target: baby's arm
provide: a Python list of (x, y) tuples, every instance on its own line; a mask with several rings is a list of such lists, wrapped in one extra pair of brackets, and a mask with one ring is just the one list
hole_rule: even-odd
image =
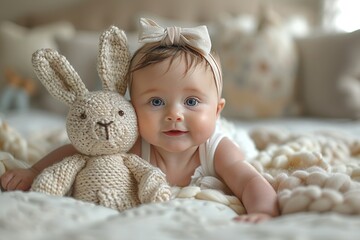
[(219, 144), (215, 154), (215, 159), (214, 161), (216, 173), (220, 176), (232, 191), (242, 202), (247, 212), (247, 215), (238, 217), (238, 220), (242, 221), (257, 222), (271, 218), (279, 215), (278, 205), (276, 192), (270, 184), (248, 163), (244, 160), (244, 156), (241, 150), (232, 141), (225, 137)]
[(21, 190), (25, 191), (29, 190), (34, 180), (39, 173), (44, 169), (60, 161), (66, 157), (70, 156), (78, 152), (76, 150), (71, 144), (67, 144), (51, 152), (40, 160), (30, 168), (26, 169), (15, 169), (6, 171), (0, 178), (2, 188), (9, 191), (12, 190)]

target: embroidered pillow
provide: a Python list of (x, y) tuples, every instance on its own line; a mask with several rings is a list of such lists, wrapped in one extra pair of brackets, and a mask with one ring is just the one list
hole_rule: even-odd
[[(291, 36), (280, 23), (279, 18), (272, 11), (265, 11), (259, 19), (259, 22), (255, 28), (245, 31), (239, 30), (239, 23), (233, 31), (231, 28), (235, 24), (227, 25), (222, 29), (223, 33), (218, 34), (219, 37), (215, 42), (221, 58), (223, 71), (224, 82), (223, 95), (226, 100), (226, 105), (222, 115), (228, 117), (245, 118), (247, 119), (277, 117), (296, 114), (297, 110), (296, 104), (294, 102), (294, 91), (297, 68), (297, 54), (294, 40)], [(227, 34), (232, 31), (231, 35)], [(220, 38), (224, 35), (224, 39)]]

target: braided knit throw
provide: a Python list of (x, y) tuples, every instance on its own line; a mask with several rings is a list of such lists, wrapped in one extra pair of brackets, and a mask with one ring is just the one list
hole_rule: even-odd
[(55, 148), (69, 142), (66, 133), (61, 129), (50, 131), (45, 130), (32, 135), (26, 138), (15, 129), (7, 122), (0, 117), (0, 176), (7, 170), (17, 168), (27, 168), (35, 163), (42, 157)]
[[(271, 184), (278, 194), (280, 210), (283, 215), (297, 212), (336, 212), (346, 214), (360, 214), (360, 139), (338, 132), (324, 132), (294, 133), (281, 129), (257, 128), (251, 131), (251, 136), (260, 151), (259, 155), (249, 161)], [(186, 198), (199, 199), (218, 202), (228, 206), (239, 214), (246, 213), (245, 209), (237, 197), (228, 195), (217, 189), (204, 188), (199, 186), (189, 186), (184, 188), (172, 187), (172, 198)], [(4, 156), (8, 157), (5, 164), (7, 169), (18, 167), (10, 160), (17, 154), (23, 152), (22, 148), (28, 144), (23, 144), (14, 149), (2, 149)], [(17, 136), (19, 142), (32, 142), (31, 137), (28, 141), (19, 134), (10, 134), (3, 138), (3, 146), (8, 145)], [(60, 135), (58, 130), (43, 136), (44, 140), (53, 139)], [(236, 128), (229, 123), (226, 130), (236, 136)], [(43, 145), (40, 140), (36, 149), (41, 149)], [(27, 155), (24, 159), (20, 158), (20, 162), (26, 163)], [(0, 164), (5, 162), (0, 159)], [(58, 144), (54, 140), (52, 144)], [(11, 127), (7, 125), (8, 130)]]
[[(360, 139), (341, 132), (325, 131), (321, 132), (295, 133), (283, 129), (263, 128), (256, 128), (251, 131), (251, 136), (260, 152), (256, 157), (248, 160), (269, 182), (277, 192), (281, 214), (289, 214), (299, 212), (335, 212), (345, 214), (360, 214)], [(173, 188), (173, 197), (184, 198), (190, 198), (208, 200), (222, 203), (230, 207), (239, 214), (245, 214), (246, 210), (240, 201), (233, 196), (225, 194), (222, 190), (204, 188), (197, 186), (190, 186), (182, 189)], [(236, 126), (224, 120), (225, 131), (236, 141)]]
[(255, 158), (250, 161), (267, 179), (278, 193), (281, 212), (285, 214), (303, 211), (326, 212), (331, 211), (346, 214), (360, 214), (360, 139), (338, 132), (291, 133), (286, 131), (257, 129), (252, 132), (252, 136), (258, 147), (264, 150)]

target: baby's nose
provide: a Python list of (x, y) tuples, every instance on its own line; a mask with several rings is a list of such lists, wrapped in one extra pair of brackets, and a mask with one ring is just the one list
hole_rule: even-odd
[(182, 113), (178, 112), (169, 112), (166, 117), (166, 121), (173, 121), (180, 122), (184, 120), (184, 117)]

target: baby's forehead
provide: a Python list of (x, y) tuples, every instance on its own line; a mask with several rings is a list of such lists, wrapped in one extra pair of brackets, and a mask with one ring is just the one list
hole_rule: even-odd
[[(190, 75), (196, 72), (199, 77), (208, 79), (215, 84), (216, 88), (217, 88), (216, 80), (212, 68), (207, 60), (201, 55), (188, 49), (182, 49), (166, 48), (161, 51), (158, 49), (146, 49), (134, 55), (132, 64), (130, 65), (131, 73), (129, 80), (129, 86), (131, 92), (134, 86), (133, 82), (145, 79), (148, 81), (153, 78), (165, 74), (176, 74), (183, 77)], [(203, 74), (202, 76), (198, 74)]]
[(137, 79), (146, 79), (146, 81), (150, 81), (156, 79), (161, 79), (165, 81), (169, 81), (186, 78), (190, 78), (194, 75), (199, 78), (209, 79), (211, 81), (215, 81), (211, 70), (209, 66), (207, 66), (206, 61), (197, 63), (186, 61), (188, 60), (184, 58), (179, 57), (175, 58), (167, 58), (160, 62), (155, 63), (147, 66), (134, 72), (133, 77), (134, 80), (137, 81)]
[(192, 58), (188, 55), (180, 55), (182, 56), (178, 56), (171, 58), (169, 58), (164, 60), (164, 64), (167, 65), (167, 66), (169, 70), (174, 69), (179, 69), (177, 68), (181, 67), (182, 71), (183, 69), (185, 74), (190, 73), (196, 70), (204, 72), (208, 71), (212, 72), (207, 61), (201, 58), (197, 59)]
[(213, 88), (216, 92), (216, 87), (212, 72), (198, 65), (188, 66), (187, 63), (182, 60), (176, 60), (172, 61), (169, 60), (151, 65), (150, 65), (133, 73), (133, 81), (131, 85), (131, 91), (141, 92), (145, 92), (156, 91), (174, 91), (176, 92), (182, 89), (193, 90), (200, 89), (206, 89), (209, 91)]

